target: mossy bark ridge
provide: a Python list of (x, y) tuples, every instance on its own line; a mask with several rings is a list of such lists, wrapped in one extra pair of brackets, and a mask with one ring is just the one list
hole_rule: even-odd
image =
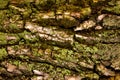
[(120, 76), (120, 18), (120, 0), (1, 0), (0, 3), (0, 80), (119, 80)]

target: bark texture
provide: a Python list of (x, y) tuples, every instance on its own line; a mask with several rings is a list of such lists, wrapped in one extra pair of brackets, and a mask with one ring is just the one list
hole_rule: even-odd
[(1, 0), (0, 3), (0, 80), (119, 80), (120, 76), (120, 15), (120, 0)]

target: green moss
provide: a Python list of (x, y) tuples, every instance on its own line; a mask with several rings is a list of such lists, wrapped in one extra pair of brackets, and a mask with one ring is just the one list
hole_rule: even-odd
[[(55, 57), (53, 58), (60, 62), (64, 61), (67, 62), (75, 62), (75, 64), (78, 60), (78, 57), (79, 59), (81, 54), (79, 53), (77, 53), (73, 51), (68, 49), (65, 49), (61, 48), (63, 49), (59, 48), (53, 51), (55, 52), (52, 54), (52, 57)], [(62, 64), (62, 63), (61, 62), (61, 64)]]
[(14, 23), (10, 23), (8, 27), (8, 29), (9, 27), (8, 32), (15, 32), (20, 31), (20, 27), (19, 29), (18, 24)]
[(34, 42), (38, 42), (39, 40), (39, 38), (35, 35), (34, 35), (31, 33), (27, 31), (25, 31), (23, 32), (18, 34), (21, 39), (22, 37), (25, 41), (25, 42), (29, 44), (29, 43)]
[(63, 75), (70, 75), (72, 72), (71, 71), (67, 69), (63, 69), (62, 72)]
[(8, 38), (12, 38), (14, 39), (9, 39), (7, 40), (7, 44), (14, 44), (18, 42), (19, 42), (20, 39), (18, 35), (16, 34), (8, 34), (7, 36)]
[(36, 49), (40, 48), (41, 44), (42, 46), (41, 41), (40, 43), (28, 44), (31, 48), (38, 48)]
[(19, 29), (16, 24), (12, 23), (10, 25), (9, 23), (9, 28), (13, 30), (18, 30)]
[(7, 55), (7, 52), (5, 48), (1, 48), (0, 51), (0, 60), (2, 60), (7, 57), (8, 53)]
[[(0, 25), (1, 25), (6, 17), (6, 12), (8, 11), (4, 10), (0, 10)], [(0, 26), (0, 28), (1, 28), (1, 27)]]
[(59, 50), (59, 47), (55, 46), (54, 48), (53, 46), (53, 50)]
[(0, 23), (1, 21), (0, 26), (0, 31), (5, 32), (20, 32), (23, 27), (23, 21), (21, 19), (20, 15), (16, 15), (14, 14), (9, 10), (1, 10), (0, 13)]
[(89, 79), (87, 80), (94, 80), (92, 79), (99, 80), (99, 75), (95, 73), (89, 73), (85, 75), (86, 77), (87, 78)]
[(26, 3), (34, 2), (34, 0), (25, 0), (25, 4)]
[(58, 20), (59, 26), (61, 26), (65, 28), (69, 28), (74, 27), (78, 25), (78, 21), (71, 17), (67, 17), (69, 18), (65, 18)]
[(25, 65), (26, 65), (28, 70), (28, 71), (32, 71), (33, 70), (35, 65), (34, 64), (24, 63), (22, 64)]
[[(66, 8), (67, 11), (73, 12), (76, 11), (74, 12), (79, 12), (80, 11), (82, 7), (78, 6), (71, 5), (67, 5)], [(66, 10), (64, 8), (65, 6), (64, 5), (59, 8), (62, 10)]]
[(36, 3), (35, 4), (38, 9), (46, 11), (54, 9), (55, 2), (53, 1), (55, 0), (38, 0), (34, 2)]
[(24, 55), (20, 55), (19, 57), (23, 60), (29, 61), (29, 57)]
[(85, 7), (87, 8), (81, 8), (80, 13), (81, 14), (80, 18), (84, 20), (86, 18), (91, 15), (92, 10), (91, 9), (90, 7)]
[[(104, 42), (108, 43), (115, 42), (119, 42), (119, 30), (107, 30), (103, 31), (104, 30), (100, 31), (94, 33), (94, 32), (89, 34), (90, 37), (90, 35), (98, 38), (100, 42)], [(114, 25), (114, 27), (115, 27), (115, 26)]]
[(0, 0), (0, 9), (2, 9), (6, 8), (6, 7), (8, 4), (9, 0)]
[(16, 52), (19, 48), (19, 45), (14, 45), (16, 46), (11, 46)]
[(63, 80), (65, 75), (69, 75), (72, 74), (72, 71), (69, 70), (64, 68), (55, 67), (51, 65), (43, 63), (36, 63), (34, 67), (34, 69), (41, 71), (45, 73), (47, 73), (51, 76), (49, 77), (55, 78), (55, 80), (60, 80), (58, 79)]
[(68, 56), (66, 56), (67, 52), (67, 49), (61, 49), (63, 50), (58, 50), (57, 53), (59, 54), (54, 54), (54, 56), (57, 60), (60, 59), (64, 59)]
[(28, 9), (22, 13), (24, 19), (29, 18), (31, 13), (32, 13), (32, 10), (30, 9)]
[(117, 2), (112, 1), (108, 3), (110, 4), (108, 5), (113, 5), (110, 7), (105, 8), (105, 10), (106, 10), (113, 13), (118, 14), (120, 14), (120, 1), (115, 1)]
[(46, 19), (42, 19), (42, 18), (37, 16), (36, 18), (38, 23), (42, 26), (47, 26), (54, 25), (58, 25), (56, 21), (54, 20), (56, 19), (49, 19), (51, 18)]
[(0, 45), (4, 45), (7, 44), (7, 37), (6, 33), (0, 33)]
[(11, 5), (7, 6), (9, 7), (9, 12), (10, 14), (8, 15), (19, 14), (20, 14), (20, 11), (21, 9), (15, 6)]
[(32, 48), (32, 55), (36, 57), (39, 57), (43, 55), (44, 54), (40, 52), (39, 54), (38, 49), (34, 48)]
[(16, 66), (18, 66), (22, 63), (18, 60), (16, 60), (11, 63), (14, 64)]
[(32, 7), (31, 2), (34, 2), (34, 0), (25, 0), (24, 3), (24, 11), (21, 13), (24, 19), (29, 18), (32, 12), (33, 5)]

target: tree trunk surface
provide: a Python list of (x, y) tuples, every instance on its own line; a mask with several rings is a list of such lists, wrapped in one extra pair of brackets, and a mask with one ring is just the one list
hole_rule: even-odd
[(120, 80), (120, 22), (120, 0), (1, 0), (0, 3), (0, 80)]

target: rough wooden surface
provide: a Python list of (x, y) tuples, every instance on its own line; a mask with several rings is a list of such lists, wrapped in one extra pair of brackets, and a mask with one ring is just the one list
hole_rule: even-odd
[(1, 0), (0, 3), (0, 80), (119, 80), (120, 76), (120, 18), (120, 0)]

